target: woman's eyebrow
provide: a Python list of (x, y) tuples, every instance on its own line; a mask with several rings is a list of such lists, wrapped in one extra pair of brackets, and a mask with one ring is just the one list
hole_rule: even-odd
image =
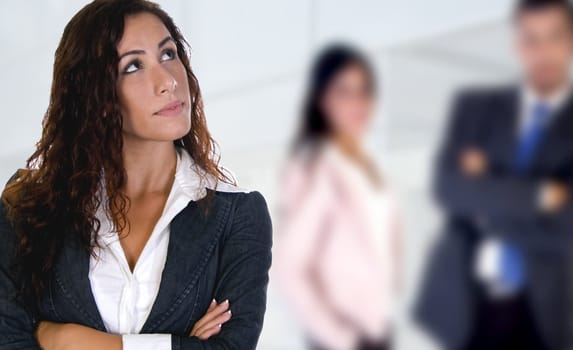
[[(139, 49), (135, 49), (137, 50), (131, 50), (124, 53), (119, 56), (119, 60), (128, 55), (137, 54), (144, 54), (145, 52), (146, 51)], [(169, 35), (167, 36), (159, 42), (158, 47), (159, 48), (160, 48), (166, 44), (167, 42), (171, 41), (175, 42), (175, 40)]]
[(172, 41), (175, 43), (175, 41), (169, 34), (168, 36), (161, 40), (158, 45), (158, 48), (160, 48), (166, 44), (167, 42)]

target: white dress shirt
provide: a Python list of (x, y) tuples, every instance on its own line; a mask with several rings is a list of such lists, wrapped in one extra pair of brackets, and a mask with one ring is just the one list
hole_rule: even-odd
[(529, 85), (523, 84), (520, 91), (521, 99), (519, 115), (518, 132), (520, 135), (527, 130), (527, 127), (531, 121), (532, 114), (531, 112), (537, 103), (545, 103), (550, 108), (551, 112), (549, 122), (552, 120), (558, 110), (563, 106), (570, 94), (572, 87), (570, 82), (545, 98), (540, 97)]
[(113, 228), (112, 222), (107, 216), (103, 205), (98, 208), (96, 215), (102, 224), (98, 233), (102, 249), (96, 249), (97, 257), (90, 257), (89, 279), (94, 297), (105, 326), (108, 333), (122, 334), (123, 350), (171, 350), (171, 334), (139, 334), (151, 310), (159, 289), (163, 270), (166, 261), (169, 238), (169, 225), (173, 218), (187, 206), (190, 201), (200, 199), (206, 195), (206, 187), (213, 189), (216, 183), (218, 191), (237, 192), (245, 192), (242, 188), (221, 181), (217, 183), (216, 179), (203, 171), (205, 183), (200, 182), (198, 167), (186, 150), (177, 147), (177, 161), (175, 177), (161, 216), (157, 222), (132, 272), (131, 272), (117, 233)]

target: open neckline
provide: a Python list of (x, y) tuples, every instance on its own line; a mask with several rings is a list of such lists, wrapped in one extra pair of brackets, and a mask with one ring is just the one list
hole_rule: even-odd
[[(182, 162), (180, 153), (176, 151), (177, 155), (177, 161), (175, 174), (170, 189), (169, 194), (163, 206), (161, 215), (155, 224), (150, 235), (146, 241), (142, 250), (131, 271), (127, 256), (121, 244), (119, 234), (111, 222), (111, 220), (106, 221), (108, 224), (104, 233), (100, 235), (101, 240), (109, 247), (112, 252), (113, 257), (117, 260), (123, 273), (131, 280), (135, 278), (142, 263), (150, 253), (151, 247), (155, 241), (161, 238), (160, 234), (170, 222), (171, 220), (188, 202), (187, 198), (183, 198), (179, 195), (181, 190), (177, 174), (181, 171)], [(173, 214), (166, 215), (168, 211)]]

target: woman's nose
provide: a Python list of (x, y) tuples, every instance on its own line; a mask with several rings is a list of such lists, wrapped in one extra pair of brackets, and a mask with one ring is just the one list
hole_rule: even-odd
[(177, 82), (175, 78), (168, 70), (163, 67), (159, 65), (154, 71), (153, 75), (155, 92), (158, 95), (162, 95), (166, 93), (173, 93), (177, 87)]

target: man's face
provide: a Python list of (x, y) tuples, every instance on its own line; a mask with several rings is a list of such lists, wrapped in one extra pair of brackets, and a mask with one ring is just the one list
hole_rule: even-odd
[(573, 54), (573, 26), (566, 10), (559, 6), (551, 6), (537, 10), (530, 10), (519, 15), (516, 22), (516, 48), (525, 72), (527, 80), (537, 88), (546, 91), (558, 86), (568, 79), (570, 62)]

